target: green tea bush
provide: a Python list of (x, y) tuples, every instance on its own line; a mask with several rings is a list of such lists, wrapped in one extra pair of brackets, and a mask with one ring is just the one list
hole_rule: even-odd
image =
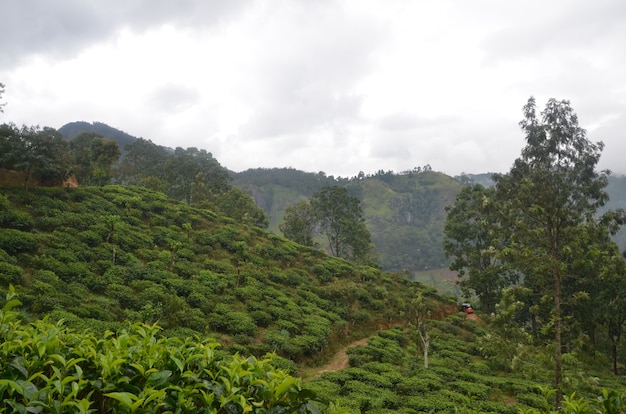
[(3, 339), (3, 345), (0, 349), (0, 399), (11, 412), (61, 413), (116, 412), (226, 412), (230, 413), (249, 412), (319, 412), (311, 400), (315, 396), (301, 387), (300, 380), (274, 368), (268, 360), (223, 355), (215, 350), (218, 345), (213, 342), (160, 337), (156, 326), (134, 325), (115, 334), (109, 331), (102, 339), (86, 333), (73, 333), (60, 325), (39, 321), (23, 327), (10, 309), (17, 304), (15, 298), (9, 297), (0, 316), (0, 335)]
[(27, 231), (31, 230), (34, 226), (35, 222), (30, 215), (24, 212), (17, 210), (11, 210), (8, 206), (4, 208), (0, 204), (0, 228), (9, 228)]
[(370, 338), (367, 345), (348, 349), (347, 353), (349, 357), (350, 366), (356, 367), (372, 361), (400, 365), (404, 358), (404, 353), (403, 351), (396, 341), (376, 336), (375, 336)]
[(37, 239), (33, 234), (15, 229), (2, 229), (0, 232), (0, 248), (11, 255), (28, 252), (31, 252), (37, 248)]
[(396, 390), (399, 395), (405, 395), (409, 396), (414, 395), (423, 395), (430, 392), (438, 390), (443, 386), (442, 382), (437, 378), (434, 379), (430, 378), (410, 377), (404, 379), (396, 385)]
[(515, 395), (518, 404), (522, 404), (526, 406), (542, 410), (548, 410), (549, 404), (544, 395), (533, 394), (525, 393)]
[(458, 404), (444, 397), (434, 394), (426, 396), (408, 396), (404, 402), (404, 405), (409, 408), (414, 410), (419, 413), (454, 413), (458, 406)]
[(444, 358), (448, 360), (453, 361), (464, 366), (466, 366), (471, 360), (471, 355), (461, 351), (452, 351), (445, 349), (441, 349), (436, 352), (437, 356), (441, 358)]
[(23, 272), (22, 268), (9, 263), (0, 261), (0, 285), (6, 286), (10, 284), (17, 284), (19, 281)]
[(520, 412), (519, 408), (505, 404), (505, 403), (493, 401), (472, 401), (470, 405), (473, 408), (466, 412), (473, 413), (483, 413), (506, 414), (519, 414)]
[(274, 320), (272, 316), (268, 313), (264, 311), (260, 310), (250, 311), (250, 316), (259, 327), (267, 328), (273, 321)]
[(211, 328), (217, 331), (233, 334), (243, 334), (253, 336), (256, 332), (257, 326), (247, 313), (240, 312), (232, 310), (228, 307), (220, 304), (216, 306), (215, 312), (210, 315), (210, 322)]
[(460, 393), (478, 400), (486, 400), (489, 396), (490, 391), (490, 387), (475, 381), (472, 382), (468, 381), (454, 381), (447, 384), (447, 387)]

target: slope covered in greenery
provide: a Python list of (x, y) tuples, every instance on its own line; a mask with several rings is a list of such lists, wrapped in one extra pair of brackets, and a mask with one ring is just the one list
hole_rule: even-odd
[(374, 175), (360, 175), (351, 179), (328, 177), (322, 173), (307, 173), (292, 169), (256, 169), (234, 174), (233, 184), (253, 197), (257, 205), (265, 211), (269, 219), (269, 229), (277, 233), (287, 207), (308, 198), (324, 186), (333, 185), (346, 186), (350, 194), (361, 200), (367, 224), (379, 263), (384, 270), (395, 271), (413, 271), (443, 267), (447, 263), (442, 248), (445, 217), (445, 206), (452, 203), (461, 186), (458, 181), (444, 174), (432, 171), (428, 168), (414, 170), (398, 174), (382, 171)]
[[(350, 367), (337, 372), (325, 373), (308, 383), (307, 387), (355, 413), (470, 413), (527, 414), (552, 413), (552, 368), (554, 363), (548, 350), (518, 341), (522, 332), (483, 315), (478, 319), (468, 319), (463, 313), (440, 320), (428, 320), (426, 329), (430, 337), (428, 367), (425, 366), (419, 336), (414, 325), (384, 330), (369, 338), (366, 345), (348, 349)], [(566, 365), (566, 400), (561, 413), (618, 413), (626, 402), (625, 383), (623, 379), (607, 374), (601, 357), (594, 363), (578, 361), (573, 355)]]
[(125, 146), (131, 144), (137, 140), (137, 138), (125, 132), (101, 122), (94, 122), (92, 123), (81, 121), (67, 123), (57, 130), (66, 140), (71, 140), (82, 133), (95, 133), (107, 139), (112, 140), (117, 142), (123, 156), (125, 153)]
[(48, 314), (54, 320), (64, 318), (70, 327), (88, 327), (100, 332), (119, 328), (124, 320), (158, 323), (170, 334), (180, 335), (195, 334), (215, 336), (230, 350), (262, 355), (271, 350), (294, 361), (313, 357), (361, 330), (370, 331), (379, 324), (400, 318), (406, 305), (420, 290), (420, 286), (370, 267), (356, 267), (341, 259), (330, 257), (318, 250), (301, 246), (254, 226), (242, 224), (207, 210), (197, 209), (170, 199), (162, 194), (138, 187), (107, 186), (78, 188), (36, 188), (26, 192), (20, 188), (3, 188), (0, 200), (0, 261), (1, 289), (6, 290), (9, 284), (15, 285), (25, 310), (37, 318)]
[(76, 332), (62, 325), (40, 320), (27, 324), (20, 321), (14, 308), (20, 304), (12, 287), (0, 312), (0, 399), (3, 412), (26, 413), (174, 413), (193, 412), (216, 413), (256, 413), (281, 412), (320, 413), (312, 399), (318, 398), (301, 387), (300, 380), (273, 366), (270, 358), (259, 359), (237, 355), (228, 355), (220, 351), (218, 343), (207, 339), (167, 337), (160, 335), (159, 326), (136, 323), (116, 332), (108, 331), (102, 336), (89, 332)]

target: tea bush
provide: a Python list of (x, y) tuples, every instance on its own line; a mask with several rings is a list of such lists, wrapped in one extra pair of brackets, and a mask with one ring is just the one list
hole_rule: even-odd
[(37, 245), (37, 238), (31, 233), (15, 229), (3, 229), (0, 233), (0, 248), (9, 254), (12, 255), (25, 252), (30, 252), (36, 249)]
[(62, 325), (39, 321), (23, 326), (12, 309), (19, 304), (11, 287), (0, 315), (0, 398), (7, 412), (28, 413), (148, 413), (165, 412), (250, 413), (283, 412), (320, 413), (313, 401), (316, 397), (313, 392), (302, 388), (300, 380), (271, 365), (271, 359), (258, 360), (252, 357), (228, 356), (215, 350), (218, 346), (216, 342), (162, 337), (157, 326), (135, 324), (115, 333), (109, 330), (101, 339), (92, 334), (72, 332)]

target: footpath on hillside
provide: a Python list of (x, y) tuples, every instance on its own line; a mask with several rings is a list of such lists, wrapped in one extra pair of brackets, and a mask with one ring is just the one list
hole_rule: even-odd
[[(366, 337), (355, 341), (343, 347), (324, 365), (315, 370), (311, 378), (317, 378), (325, 373), (336, 372), (349, 367), (349, 358), (347, 354), (347, 349), (367, 344), (370, 337)], [(466, 319), (471, 320), (480, 320), (479, 316), (475, 313), (466, 314)]]
[(324, 373), (331, 372), (335, 372), (344, 369), (348, 367), (349, 358), (347, 354), (347, 349), (363, 345), (365, 345), (369, 339), (369, 337), (366, 337), (353, 342), (347, 345), (341, 349), (331, 358), (329, 362), (315, 371), (315, 375), (313, 375), (313, 378), (317, 378)]

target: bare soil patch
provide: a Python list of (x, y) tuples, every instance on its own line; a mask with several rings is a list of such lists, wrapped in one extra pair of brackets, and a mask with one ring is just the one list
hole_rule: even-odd
[(347, 345), (337, 352), (331, 359), (328, 363), (318, 369), (314, 377), (318, 377), (322, 374), (328, 372), (335, 372), (344, 369), (348, 367), (349, 358), (347, 354), (347, 349), (359, 346), (366, 344), (369, 338), (366, 337), (353, 342)]

